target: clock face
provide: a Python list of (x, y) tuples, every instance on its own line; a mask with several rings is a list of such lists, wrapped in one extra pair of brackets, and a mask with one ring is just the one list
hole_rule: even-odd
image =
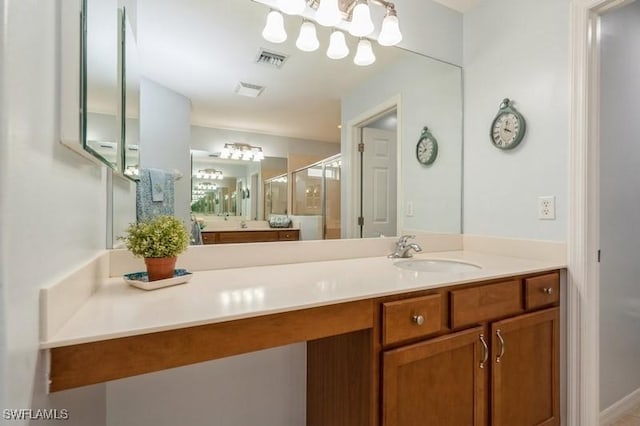
[(434, 162), (437, 155), (437, 141), (432, 137), (428, 136), (420, 139), (417, 145), (416, 150), (416, 155), (419, 162), (426, 165), (431, 164)]
[(517, 115), (511, 112), (506, 112), (499, 115), (494, 122), (492, 130), (492, 139), (495, 145), (500, 148), (510, 148), (516, 145), (521, 137), (521, 120)]

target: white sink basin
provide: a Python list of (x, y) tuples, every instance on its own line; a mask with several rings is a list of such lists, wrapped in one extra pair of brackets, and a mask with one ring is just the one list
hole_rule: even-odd
[(482, 268), (477, 265), (460, 261), (450, 260), (422, 259), (410, 259), (397, 261), (393, 264), (399, 268), (412, 271), (423, 272), (450, 273), (460, 273), (476, 271)]

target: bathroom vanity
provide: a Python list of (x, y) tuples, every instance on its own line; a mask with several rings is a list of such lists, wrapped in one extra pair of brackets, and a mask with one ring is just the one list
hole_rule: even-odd
[(560, 264), (461, 251), (420, 255), (415, 258), (438, 258), (482, 265), (482, 269), (461, 273), (427, 273), (399, 268), (393, 260), (377, 257), (197, 272), (190, 284), (147, 293), (125, 286), (119, 278), (110, 278), (52, 338), (41, 345), (50, 351), (50, 388), (53, 392), (299, 342), (307, 342), (307, 425), (416, 425), (431, 424), (516, 425), (560, 425), (559, 347)]

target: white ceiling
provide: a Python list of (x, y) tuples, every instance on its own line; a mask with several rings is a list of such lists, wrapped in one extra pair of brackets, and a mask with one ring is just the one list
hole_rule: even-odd
[(450, 8), (458, 11), (464, 13), (468, 11), (477, 5), (481, 0), (432, 0)]
[[(143, 75), (189, 98), (192, 102), (192, 124), (201, 126), (237, 129), (322, 141), (339, 142), (340, 98), (360, 82), (389, 64), (410, 53), (394, 48), (383, 48), (373, 43), (378, 62), (368, 67), (358, 67), (352, 62), (357, 40), (347, 35), (347, 42), (353, 54), (339, 62), (328, 59), (325, 54), (328, 43), (329, 29), (318, 26), (318, 34), (321, 44), (320, 49), (313, 53), (302, 52), (295, 47), (295, 40), (301, 21), (301, 17), (285, 16), (285, 24), (289, 37), (285, 43), (273, 44), (264, 40), (261, 35), (269, 7), (249, 0), (138, 0), (138, 42)], [(282, 69), (271, 68), (254, 62), (260, 47), (291, 55)], [(255, 99), (236, 95), (233, 91), (239, 81), (266, 86), (261, 96)]]

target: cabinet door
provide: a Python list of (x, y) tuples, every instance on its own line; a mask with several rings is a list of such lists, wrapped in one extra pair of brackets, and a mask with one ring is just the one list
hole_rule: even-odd
[(559, 408), (559, 308), (554, 308), (534, 313), (522, 315), (492, 324), (492, 426), (511, 426), (560, 425)]
[(383, 426), (423, 426), (427, 425), (456, 426), (484, 425), (486, 418), (486, 398), (485, 394), (488, 366), (487, 362), (488, 352), (484, 327), (477, 327), (472, 329), (384, 352), (383, 357)]

